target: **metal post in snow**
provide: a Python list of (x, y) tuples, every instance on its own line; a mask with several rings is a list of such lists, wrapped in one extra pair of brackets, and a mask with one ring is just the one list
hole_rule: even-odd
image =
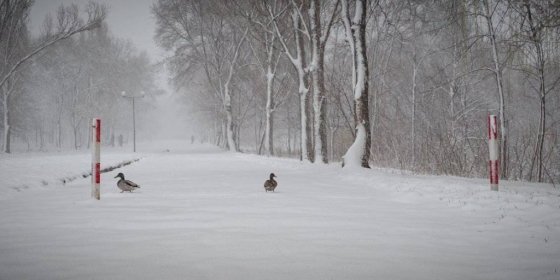
[(498, 160), (499, 156), (497, 138), (498, 134), (497, 117), (496, 115), (488, 115), (488, 131), (489, 141), (490, 177), (490, 185), (492, 191), (498, 191), (498, 177), (499, 179), (498, 170), (499, 163)]
[(132, 98), (133, 110), (133, 151), (136, 152), (136, 140), (135, 121), (135, 99), (138, 98), (142, 98), (145, 96), (145, 92), (143, 91), (141, 91), (141, 95), (139, 96), (130, 96), (124, 91), (122, 91), (121, 94), (123, 97), (128, 98)]
[(101, 143), (100, 139), (101, 133), (101, 120), (97, 118), (93, 118), (93, 131), (92, 136), (93, 134), (92, 156), (92, 197), (100, 201), (100, 149)]

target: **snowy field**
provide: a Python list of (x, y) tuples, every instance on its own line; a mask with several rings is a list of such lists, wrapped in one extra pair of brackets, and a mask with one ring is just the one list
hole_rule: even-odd
[[(121, 149), (102, 149), (102, 167), (141, 158), (139, 162), (102, 174), (101, 201), (91, 199), (90, 178), (80, 177), (89, 171), (91, 156), (87, 151), (72, 153), (43, 153), (0, 155), (0, 279), (337, 279), (560, 279), (560, 190), (549, 185), (501, 181), (501, 192), (490, 192), (487, 180), (450, 177), (406, 175), (382, 170), (343, 170), (337, 165), (313, 165), (291, 160), (225, 152), (212, 146), (165, 143), (135, 154)], [(120, 172), (140, 185), (141, 189), (133, 193), (121, 193), (113, 177)], [(262, 186), (271, 171), (276, 174), (279, 185), (275, 193), (266, 193)], [(63, 185), (62, 178), (75, 178)]]

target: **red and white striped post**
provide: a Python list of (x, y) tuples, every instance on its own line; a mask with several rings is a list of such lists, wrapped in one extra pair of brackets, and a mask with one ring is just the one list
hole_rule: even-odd
[(93, 118), (93, 131), (92, 136), (93, 134), (92, 157), (92, 196), (98, 200), (100, 200), (100, 163), (101, 129), (101, 120), (97, 118)]
[(488, 115), (488, 125), (489, 147), (490, 171), (490, 185), (492, 191), (498, 191), (498, 178), (499, 180), (498, 172), (498, 168), (499, 164), (498, 159), (499, 156), (497, 138), (498, 134), (497, 115)]

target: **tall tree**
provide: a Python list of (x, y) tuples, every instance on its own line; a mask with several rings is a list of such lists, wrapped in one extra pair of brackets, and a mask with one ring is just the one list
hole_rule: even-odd
[[(269, 7), (270, 18), (273, 23), (279, 39), (283, 48), (284, 53), (289, 59), (296, 70), (298, 82), (298, 91), (300, 99), (300, 125), (301, 149), (300, 160), (313, 162), (314, 158), (311, 119), (311, 115), (308, 103), (309, 84), (307, 67), (306, 50), (304, 42), (303, 30), (304, 30), (302, 18), (299, 14), (307, 11), (308, 7), (305, 0), (299, 7), (293, 2), (285, 7), (281, 7), (277, 6), (278, 0), (275, 0), (273, 6)], [(287, 34), (281, 31), (279, 24), (279, 18), (289, 10), (292, 19), (291, 31), (293, 31), (294, 44), (295, 52), (288, 47)]]
[(498, 49), (498, 42), (496, 22), (503, 22), (504, 14), (501, 19), (495, 19), (501, 15), (498, 11), (499, 8), (505, 5), (498, 0), (494, 4), (489, 2), (493, 0), (483, 0), (483, 13), (482, 15), (485, 20), (487, 27), (487, 36), (491, 45), (493, 68), (490, 69), (494, 74), (496, 84), (498, 92), (499, 102), (500, 141), (500, 177), (503, 179), (507, 178), (507, 169), (508, 163), (507, 155), (508, 151), (507, 147), (508, 131), (506, 115), (505, 92), (503, 84), (503, 63), (500, 59)]
[(270, 156), (274, 155), (274, 115), (277, 105), (278, 105), (275, 98), (276, 92), (274, 87), (281, 56), (278, 50), (278, 38), (272, 22), (268, 18), (268, 7), (265, 1), (258, 0), (249, 2), (252, 7), (251, 12), (246, 12), (247, 7), (239, 5), (238, 10), (253, 24), (252, 33), (256, 43), (250, 42), (249, 43), (254, 55), (260, 66), (261, 71), (266, 83), (265, 117), (264, 146), (265, 154)]
[(369, 118), (368, 97), (369, 74), (366, 41), (366, 16), (368, 9), (367, 1), (363, 0), (355, 0), (355, 9), (353, 18), (351, 20), (349, 9), (350, 5), (348, 0), (341, 0), (342, 4), (342, 18), (345, 28), (347, 39), (353, 59), (352, 80), (352, 86), (354, 94), (354, 117), (356, 126), (356, 130), (354, 142), (345, 155), (343, 165), (346, 166), (359, 166), (369, 168), (369, 163), (371, 140), (370, 122)]
[(537, 85), (534, 88), (538, 96), (539, 104), (539, 122), (534, 154), (531, 163), (530, 181), (536, 165), (536, 178), (538, 182), (542, 182), (544, 173), (544, 159), (543, 155), (545, 147), (545, 138), (547, 115), (546, 101), (548, 96), (558, 84), (560, 81), (560, 74), (549, 71), (551, 58), (547, 54), (548, 40), (552, 37), (548, 34), (556, 32), (560, 25), (560, 5), (555, 1), (542, 1), (524, 0), (522, 4), (516, 7), (522, 17), (521, 30), (528, 43), (527, 45), (531, 70), (527, 71), (531, 79), (537, 81)]
[(274, 81), (275, 79), (280, 56), (276, 52), (277, 46), (275, 46), (276, 38), (274, 31), (270, 34), (267, 30), (263, 32), (264, 39), (261, 42), (265, 50), (265, 58), (261, 60), (254, 47), (253, 50), (257, 59), (260, 63), (263, 74), (266, 80), (266, 91), (265, 120), (264, 145), (265, 153), (270, 156), (274, 156), (274, 112), (276, 108), (275, 98)]
[(314, 128), (314, 157), (316, 162), (328, 163), (327, 144), (326, 108), (327, 104), (324, 76), (325, 47), (333, 24), (336, 16), (338, 12), (339, 0), (337, 0), (331, 9), (330, 16), (327, 20), (323, 31), (322, 17), (321, 13), (322, 9), (321, 3), (330, 4), (333, 2), (315, 0), (311, 0), (311, 6), (309, 10), (309, 15), (312, 59), (310, 69), (312, 77), (313, 87)]

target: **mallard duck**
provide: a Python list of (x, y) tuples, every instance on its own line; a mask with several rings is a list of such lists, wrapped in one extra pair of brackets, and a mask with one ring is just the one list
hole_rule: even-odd
[(277, 176), (273, 173), (270, 174), (270, 179), (266, 181), (265, 180), (264, 187), (266, 192), (271, 191), (275, 192), (274, 191), (277, 186), (277, 183), (273, 178)]
[(133, 192), (131, 191), (135, 190), (133, 189), (140, 188), (140, 186), (133, 182), (129, 180), (125, 180), (125, 178), (123, 173), (119, 173), (118, 175), (113, 178), (121, 177), (120, 178), (120, 179), (117, 183), (118, 188), (122, 190), (121, 193), (125, 191)]

